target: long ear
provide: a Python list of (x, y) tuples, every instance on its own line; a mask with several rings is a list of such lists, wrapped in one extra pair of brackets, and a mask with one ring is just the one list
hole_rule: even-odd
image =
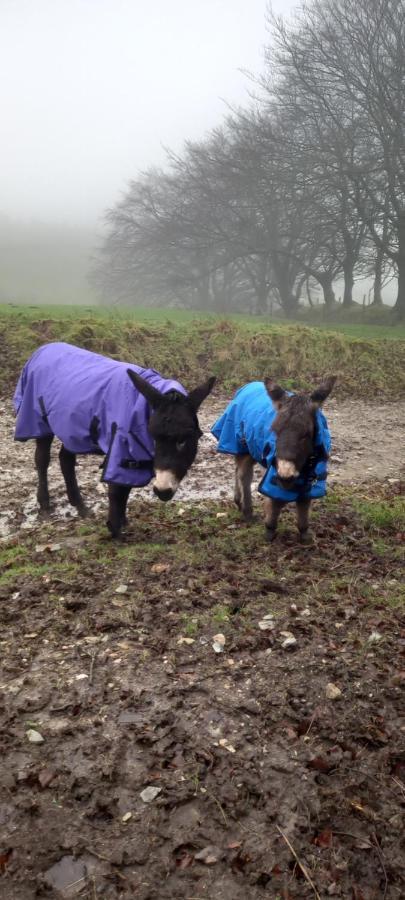
[(192, 390), (188, 395), (187, 401), (194, 411), (197, 412), (202, 403), (211, 392), (216, 382), (216, 378), (214, 375), (201, 385)]
[(327, 398), (331, 392), (335, 384), (336, 380), (336, 376), (330, 376), (312, 393), (310, 398), (314, 406), (318, 408), (322, 405)]
[(147, 381), (144, 379), (137, 373), (130, 369), (127, 369), (127, 373), (135, 388), (143, 395), (153, 408), (157, 408), (162, 401), (162, 394)]
[(287, 392), (279, 385), (267, 376), (264, 380), (264, 384), (271, 400), (276, 408), (280, 408), (283, 402), (287, 395)]

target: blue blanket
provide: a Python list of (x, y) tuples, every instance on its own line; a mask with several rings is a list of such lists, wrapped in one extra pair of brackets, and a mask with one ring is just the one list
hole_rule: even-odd
[(263, 495), (286, 502), (292, 502), (302, 499), (314, 499), (324, 496), (326, 492), (327, 462), (331, 447), (331, 440), (326, 418), (319, 409), (315, 414), (315, 429), (314, 452), (303, 471), (291, 490), (287, 490), (278, 483), (276, 467), (276, 435), (272, 430), (272, 424), (277, 412), (271, 401), (263, 382), (252, 382), (239, 389), (221, 416), (213, 426), (212, 433), (218, 440), (218, 451), (234, 455), (249, 453), (255, 461), (267, 469), (258, 489)]
[(65, 343), (50, 343), (39, 348), (26, 363), (19, 378), (14, 397), (14, 407), (17, 415), (15, 437), (19, 441), (56, 435), (68, 450), (74, 453), (102, 453), (106, 455), (102, 475), (102, 481), (137, 487), (148, 484), (153, 476), (154, 443), (148, 432), (150, 408), (146, 399), (136, 390), (127, 373), (128, 368), (138, 373), (162, 393), (176, 391), (186, 395), (184, 387), (176, 381), (165, 379), (153, 369), (144, 369), (130, 363), (116, 361)]

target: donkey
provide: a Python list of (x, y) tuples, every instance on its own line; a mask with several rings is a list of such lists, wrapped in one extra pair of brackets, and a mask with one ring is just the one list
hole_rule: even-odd
[(241, 388), (213, 427), (212, 432), (218, 441), (218, 451), (234, 455), (236, 461), (235, 502), (246, 520), (252, 519), (252, 505), (251, 488), (254, 465), (259, 462), (266, 470), (258, 489), (265, 497), (265, 524), (267, 541), (275, 539), (280, 512), (287, 502), (296, 502), (297, 522), (300, 539), (304, 544), (312, 541), (309, 531), (309, 512), (312, 499), (324, 496), (326, 492), (327, 462), (331, 446), (330, 434), (321, 407), (333, 388), (336, 378), (330, 377), (309, 395), (302, 393), (291, 394), (269, 378), (248, 384)]
[(179, 382), (165, 378), (154, 370), (116, 361), (65, 343), (50, 343), (40, 347), (24, 365), (14, 396), (16, 419), (15, 439), (21, 441), (36, 439), (35, 463), (38, 475), (37, 497), (41, 512), (46, 513), (50, 507), (47, 473), (53, 437), (57, 436), (62, 443), (59, 459), (69, 501), (83, 517), (87, 512), (75, 475), (76, 454), (99, 454), (104, 456), (102, 467), (102, 481), (108, 483), (109, 508), (107, 526), (113, 538), (117, 538), (126, 522), (126, 507), (131, 488), (145, 486), (155, 477), (153, 488), (155, 495), (162, 501), (170, 500), (195, 459), (201, 433), (197, 416), (198, 409), (211, 391), (216, 379), (212, 377), (188, 393)]

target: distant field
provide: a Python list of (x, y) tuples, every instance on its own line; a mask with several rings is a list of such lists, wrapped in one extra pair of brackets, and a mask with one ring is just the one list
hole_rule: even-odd
[(0, 316), (15, 316), (26, 321), (31, 321), (38, 318), (61, 319), (75, 319), (88, 316), (92, 318), (111, 319), (115, 321), (132, 321), (148, 323), (159, 323), (172, 322), (176, 324), (188, 323), (194, 321), (205, 321), (216, 322), (226, 319), (245, 326), (251, 330), (255, 330), (289, 324), (347, 335), (354, 338), (371, 340), (376, 339), (405, 340), (405, 324), (401, 325), (347, 324), (334, 322), (313, 324), (309, 321), (287, 322), (283, 319), (238, 314), (226, 315), (186, 310), (176, 310), (141, 307), (134, 308), (123, 306), (45, 305), (0, 304)]
[(405, 394), (405, 327), (393, 330), (386, 326), (344, 326), (316, 327), (260, 318), (207, 316), (186, 311), (171, 311), (152, 309), (50, 306), (22, 306), (2, 305), (0, 309), (0, 391), (8, 394), (24, 361), (42, 343), (57, 340), (66, 341), (112, 357), (152, 367), (167, 375), (177, 376), (190, 386), (209, 374), (217, 374), (220, 389), (231, 390), (250, 380), (271, 374), (288, 387), (308, 389), (327, 374), (336, 374), (338, 378), (337, 395), (345, 396), (395, 399)]

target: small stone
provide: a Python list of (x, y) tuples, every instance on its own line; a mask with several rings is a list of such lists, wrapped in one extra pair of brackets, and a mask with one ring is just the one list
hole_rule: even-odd
[(151, 566), (151, 572), (155, 574), (160, 574), (170, 570), (170, 565), (166, 563), (157, 563)]
[(185, 514), (186, 510), (183, 508), (179, 508), (177, 512), (177, 513), (179, 516), (183, 516)]
[(281, 635), (284, 639), (281, 645), (283, 649), (291, 649), (297, 645), (297, 640), (292, 633), (287, 631), (282, 631)]
[(222, 850), (214, 846), (207, 846), (202, 850), (196, 853), (194, 857), (196, 861), (202, 862), (206, 865), (213, 865), (220, 861), (224, 855)]
[(332, 683), (328, 683), (325, 688), (325, 692), (327, 699), (332, 700), (337, 700), (342, 696), (342, 692), (340, 688), (336, 685)]
[(258, 624), (259, 629), (263, 631), (272, 630), (274, 630), (275, 626), (275, 622), (272, 618), (264, 617)]
[(153, 801), (160, 793), (162, 789), (159, 787), (153, 786), (149, 786), (141, 792), (140, 796), (144, 803), (149, 803)]
[(298, 608), (296, 604), (295, 603), (291, 603), (293, 604), (290, 604), (290, 614), (293, 616), (297, 616), (298, 614)]
[(216, 519), (228, 517), (226, 512), (218, 512), (216, 515)]
[(219, 740), (219, 746), (220, 746), (227, 750), (231, 753), (236, 753), (236, 749), (230, 743), (227, 739), (223, 738)]
[(177, 644), (181, 645), (184, 644), (188, 645), (192, 645), (195, 641), (193, 638), (187, 637), (180, 637), (177, 642)]
[(125, 584), (121, 584), (115, 589), (115, 593), (120, 594), (125, 594), (128, 590), (128, 586)]
[(77, 674), (74, 678), (78, 681), (84, 680), (89, 678), (88, 674), (84, 673), (79, 673), (81, 674)]
[(309, 617), (311, 614), (311, 612), (309, 608), (307, 607), (301, 611), (301, 616), (305, 617)]
[(383, 636), (381, 633), (375, 630), (370, 635), (368, 639), (368, 642), (372, 644), (377, 643), (382, 640)]
[(44, 742), (44, 738), (43, 737), (39, 732), (34, 729), (28, 729), (26, 733), (29, 742), (35, 744), (40, 744)]
[(218, 642), (214, 642), (212, 645), (213, 649), (215, 653), (219, 654), (224, 652), (224, 648), (223, 645), (219, 644)]
[(122, 817), (122, 823), (126, 824), (132, 817), (132, 812), (126, 812)]
[(220, 633), (213, 636), (213, 641), (223, 646), (225, 645), (225, 640), (226, 642), (225, 636), (221, 633)]

